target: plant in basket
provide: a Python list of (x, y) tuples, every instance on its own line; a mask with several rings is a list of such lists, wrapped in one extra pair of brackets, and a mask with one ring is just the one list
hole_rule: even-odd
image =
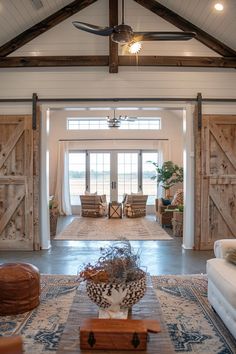
[(86, 290), (90, 299), (98, 305), (100, 309), (99, 313), (99, 317), (108, 318), (126, 318), (127, 316), (128, 310), (144, 296), (146, 289), (146, 273), (139, 267), (139, 255), (133, 253), (129, 240), (122, 239), (105, 248), (100, 248), (101, 255), (96, 263), (93, 265), (88, 263), (80, 273), (80, 278), (86, 281)]

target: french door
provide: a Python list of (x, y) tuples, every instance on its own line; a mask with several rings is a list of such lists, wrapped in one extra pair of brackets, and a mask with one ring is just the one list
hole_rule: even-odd
[(106, 194), (108, 201), (122, 201), (124, 193), (137, 193), (141, 185), (138, 184), (138, 166), (139, 152), (122, 152), (112, 151), (110, 152), (89, 152), (88, 162), (89, 160), (89, 174), (87, 188), (91, 193), (96, 192), (99, 194)]
[(86, 191), (92, 193), (97, 192), (97, 194), (106, 194), (108, 201), (122, 201), (125, 193), (129, 194), (132, 193), (142, 192), (149, 195), (150, 204), (153, 204), (156, 194), (156, 183), (150, 177), (156, 174), (152, 164), (148, 163), (149, 160), (158, 162), (158, 152), (130, 151), (99, 151), (71, 152), (69, 155), (69, 164), (70, 186), (71, 201), (72, 205), (79, 205), (79, 195)]

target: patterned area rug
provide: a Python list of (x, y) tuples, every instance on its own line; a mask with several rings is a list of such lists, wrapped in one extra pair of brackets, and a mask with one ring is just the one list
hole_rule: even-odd
[(212, 353), (225, 354), (236, 353), (236, 342), (219, 317), (213, 310), (207, 299), (207, 275), (196, 275), (178, 276), (153, 276), (152, 279), (153, 286), (156, 291), (157, 296), (160, 302), (166, 323), (176, 352), (183, 353), (214, 354)]
[(95, 218), (88, 218), (84, 217), (82, 218), (76, 218), (59, 234), (54, 238), (57, 240), (114, 240), (123, 237), (127, 238), (129, 240), (170, 240), (172, 239), (167, 233), (154, 219), (145, 218), (125, 219), (127, 218), (119, 219)]
[[(153, 284), (162, 307), (162, 308), (169, 332), (177, 353), (220, 354), (236, 354), (236, 342), (225, 327), (219, 318), (211, 308), (207, 300), (207, 280), (206, 276), (194, 275), (192, 276), (156, 276), (152, 277)], [(6, 335), (19, 334), (23, 335), (25, 354), (56, 354), (58, 344), (64, 328), (77, 286), (76, 276), (46, 275), (42, 275), (41, 279), (42, 283), (41, 303), (37, 308), (30, 312), (15, 316), (0, 316), (0, 336)]]

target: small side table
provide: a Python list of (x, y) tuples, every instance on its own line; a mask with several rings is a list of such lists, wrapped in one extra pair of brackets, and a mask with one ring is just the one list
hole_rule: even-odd
[(112, 203), (109, 203), (108, 212), (108, 216), (109, 220), (111, 218), (120, 218), (121, 220), (122, 216), (122, 203), (115, 202), (111, 202)]

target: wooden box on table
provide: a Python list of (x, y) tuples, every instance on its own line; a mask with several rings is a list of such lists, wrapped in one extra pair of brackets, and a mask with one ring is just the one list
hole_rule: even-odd
[(147, 340), (147, 328), (143, 320), (139, 320), (105, 319), (89, 319), (83, 321), (80, 330), (80, 349), (109, 350), (136, 350), (134, 351), (146, 350)]

